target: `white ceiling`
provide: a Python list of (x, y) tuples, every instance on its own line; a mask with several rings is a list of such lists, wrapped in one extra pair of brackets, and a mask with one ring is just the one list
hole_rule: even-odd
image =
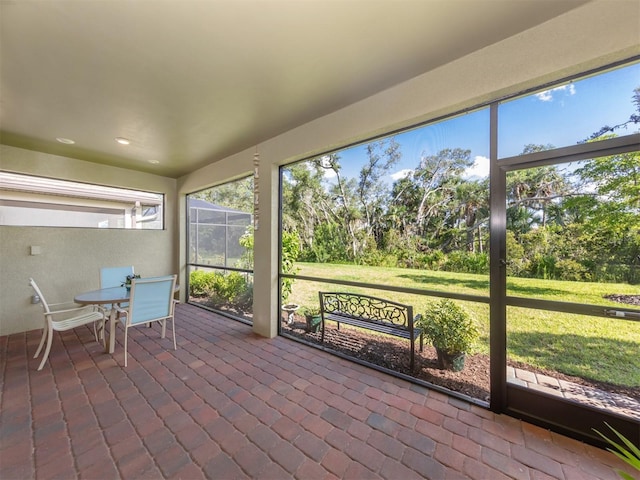
[[(176, 177), (245, 149), (420, 74), (551, 19), (586, 2), (581, 0), (96, 0), (0, 0), (0, 130), (2, 143), (127, 168)], [(126, 137), (133, 142), (126, 147), (114, 142), (114, 137)], [(71, 138), (77, 143), (69, 146), (56, 142), (57, 137)]]

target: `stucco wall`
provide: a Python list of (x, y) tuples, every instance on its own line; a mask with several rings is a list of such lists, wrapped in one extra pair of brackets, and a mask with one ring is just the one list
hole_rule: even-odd
[[(0, 336), (42, 327), (42, 307), (30, 303), (32, 290), (28, 283), (29, 276), (34, 278), (49, 302), (71, 301), (75, 293), (99, 288), (99, 267), (104, 266), (134, 265), (136, 272), (146, 276), (178, 273), (178, 248), (176, 222), (176, 181), (169, 178), (98, 165), (92, 163), (0, 145), (0, 166), (3, 170), (47, 176), (63, 179), (156, 192), (165, 194), (165, 230), (107, 230), (103, 229), (0, 226)], [(30, 255), (31, 245), (41, 246), (42, 252), (38, 255)]]

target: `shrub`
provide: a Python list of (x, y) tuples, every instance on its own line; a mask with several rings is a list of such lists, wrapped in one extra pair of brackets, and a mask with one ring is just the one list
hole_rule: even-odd
[(574, 260), (568, 259), (558, 260), (555, 265), (557, 275), (561, 280), (576, 281), (581, 281), (590, 280), (591, 276), (589, 270), (584, 266)]
[(190, 289), (190, 295), (194, 297), (201, 297), (206, 296), (213, 290), (215, 282), (215, 272), (207, 272), (203, 270), (195, 270), (190, 273), (189, 283)]
[(303, 307), (300, 312), (306, 318), (314, 317), (320, 315), (320, 308), (318, 307)]
[(529, 264), (528, 268), (530, 276), (534, 278), (549, 279), (556, 279), (556, 258), (550, 255), (535, 254)]
[(489, 256), (485, 253), (480, 253), (461, 251), (453, 251), (448, 254), (445, 259), (441, 270), (463, 273), (485, 274), (489, 273)]
[(243, 275), (238, 272), (231, 272), (226, 275), (218, 274), (216, 285), (217, 293), (228, 302), (233, 303), (236, 298), (243, 293), (246, 288), (246, 281)]
[(382, 251), (373, 249), (369, 250), (357, 259), (357, 264), (362, 265), (376, 266), (387, 267), (398, 267), (398, 260), (396, 254), (389, 253)]
[(426, 268), (432, 270), (439, 270), (442, 264), (446, 258), (445, 254), (441, 250), (437, 250), (430, 252), (423, 255), (421, 260), (423, 268)]
[(234, 299), (233, 305), (240, 311), (250, 311), (253, 306), (253, 284), (246, 284), (242, 292), (238, 293)]
[(253, 286), (240, 272), (233, 272), (226, 274), (219, 272), (197, 270), (190, 273), (190, 295), (194, 297), (209, 297), (213, 304), (225, 304), (231, 307), (245, 311), (251, 308), (253, 300)]
[(422, 328), (425, 336), (432, 342), (433, 346), (449, 354), (468, 352), (479, 336), (479, 332), (474, 320), (465, 308), (449, 299), (443, 299), (437, 302), (433, 302), (429, 304), (424, 316), (418, 320), (417, 325)]
[[(297, 232), (293, 231), (294, 232), (282, 232), (282, 273), (291, 274), (295, 274), (298, 270), (294, 265), (300, 254), (300, 238)], [(285, 303), (291, 293), (294, 281), (292, 278), (284, 278), (282, 281), (282, 286), (281, 290), (282, 302)]]

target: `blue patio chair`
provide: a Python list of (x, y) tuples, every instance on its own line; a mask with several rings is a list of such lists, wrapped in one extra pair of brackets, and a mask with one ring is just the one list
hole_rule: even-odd
[[(122, 286), (125, 282), (128, 276), (134, 277), (134, 266), (123, 266), (121, 267), (100, 267), (100, 288), (109, 288)], [(102, 306), (108, 312), (114, 307), (110, 304), (106, 304)], [(121, 304), (120, 307), (127, 307), (129, 304)], [(99, 333), (102, 337), (102, 332)]]
[(166, 321), (170, 320), (172, 324), (173, 342), (174, 351), (176, 347), (174, 312), (175, 303), (173, 299), (177, 275), (136, 279), (132, 280), (131, 286), (129, 306), (125, 308), (118, 306), (114, 307), (119, 313), (120, 323), (125, 329), (124, 349), (125, 353), (125, 368), (127, 364), (127, 358), (128, 332), (129, 328), (156, 322), (162, 322), (162, 338), (166, 337)]
[(104, 288), (119, 287), (125, 283), (127, 276), (134, 276), (134, 266), (125, 266), (123, 267), (104, 267), (100, 268), (100, 288)]
[[(52, 337), (53, 331), (66, 331), (84, 325), (93, 324), (94, 330), (94, 337), (98, 342), (98, 328), (104, 330), (105, 318), (104, 311), (97, 307), (92, 305), (79, 307), (73, 302), (53, 304), (49, 304), (46, 300), (40, 289), (34, 280), (30, 278), (29, 283), (39, 297), (44, 311), (44, 326), (40, 343), (33, 358), (37, 358), (41, 351), (46, 341), (46, 346), (42, 360), (37, 370), (42, 369), (49, 355), (52, 343)], [(73, 306), (72, 308), (53, 309), (50, 307), (59, 307), (64, 305)], [(103, 338), (103, 347), (104, 345), (104, 335)]]

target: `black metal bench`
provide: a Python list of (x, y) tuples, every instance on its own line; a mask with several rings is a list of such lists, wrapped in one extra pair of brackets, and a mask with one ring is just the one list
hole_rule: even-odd
[(410, 354), (410, 369), (414, 371), (415, 341), (420, 336), (420, 352), (423, 348), (423, 341), (422, 330), (413, 324), (421, 315), (414, 317), (412, 306), (370, 296), (352, 293), (332, 292), (319, 292), (319, 298), (322, 318), (321, 335), (321, 340), (324, 344), (325, 320), (336, 321), (338, 329), (342, 323), (398, 337), (409, 339), (411, 347)]

